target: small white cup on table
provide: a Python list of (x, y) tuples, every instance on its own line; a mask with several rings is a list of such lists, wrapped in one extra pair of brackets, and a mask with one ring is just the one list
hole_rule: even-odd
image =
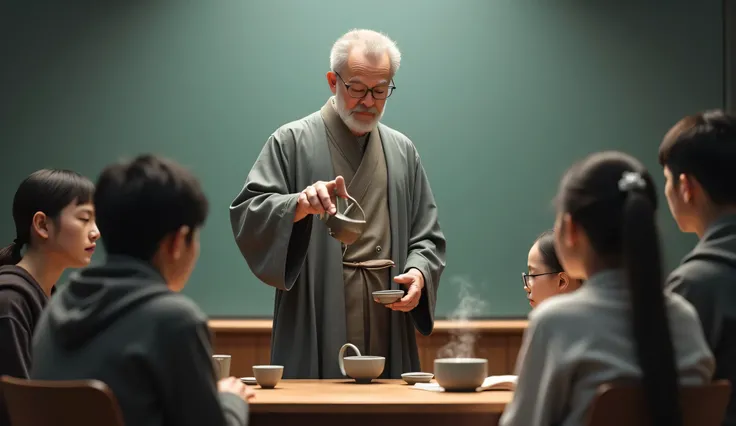
[(230, 375), (231, 359), (231, 355), (218, 354), (212, 356), (216, 374), (218, 381), (231, 376)]

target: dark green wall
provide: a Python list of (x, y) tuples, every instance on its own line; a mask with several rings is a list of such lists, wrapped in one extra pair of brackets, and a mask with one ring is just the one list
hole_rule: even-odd
[[(70, 167), (95, 178), (103, 164), (147, 150), (169, 156), (191, 167), (201, 178), (214, 209), (202, 236), (202, 256), (186, 292), (213, 316), (271, 316), (273, 291), (253, 278), (231, 237), (227, 209), (269, 134), (280, 125), (318, 110), (330, 94), (325, 80), (331, 43), (352, 27), (368, 27), (389, 33), (403, 50), (403, 64), (396, 78), (398, 89), (388, 103), (384, 122), (410, 136), (420, 151), (439, 205), (441, 222), (448, 239), (448, 266), (440, 289), (438, 315), (448, 315), (458, 303), (458, 280), (466, 280), (486, 303), (482, 316), (521, 316), (528, 312), (520, 280), (529, 246), (538, 233), (552, 225), (551, 201), (561, 174), (570, 163), (594, 150), (621, 149), (642, 158), (663, 185), (655, 154), (662, 134), (683, 114), (723, 104), (721, 5), (717, 0), (670, 0), (666, 7), (649, 2), (556, 1), (418, 0), (359, 2), (250, 0), (221, 2), (90, 2), (85, 6), (30, 6), (28, 2), (6, 2), (0, 11), (2, 32), (0, 127), (4, 184), (0, 190), (0, 240), (9, 242), (15, 236), (9, 211), (16, 186), (25, 175), (40, 167)], [(663, 201), (661, 221), (669, 268), (673, 266), (695, 241), (677, 232)]]

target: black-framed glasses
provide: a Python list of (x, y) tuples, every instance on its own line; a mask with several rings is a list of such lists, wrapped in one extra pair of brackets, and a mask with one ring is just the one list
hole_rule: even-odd
[(524, 288), (527, 289), (529, 288), (529, 279), (534, 277), (548, 275), (557, 274), (563, 271), (553, 271), (551, 272), (540, 273), (534, 274), (529, 274), (525, 272), (522, 273), (522, 279), (524, 284)]
[(361, 99), (367, 95), (370, 92), (373, 98), (379, 100), (384, 100), (391, 96), (391, 95), (396, 88), (397, 87), (391, 84), (384, 84), (375, 86), (370, 88), (361, 83), (347, 83), (336, 71), (335, 73), (345, 86), (350, 97)]

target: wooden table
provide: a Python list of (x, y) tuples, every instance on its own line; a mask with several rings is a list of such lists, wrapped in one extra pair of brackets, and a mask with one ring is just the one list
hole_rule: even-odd
[(444, 425), (461, 426), (496, 425), (505, 406), (511, 400), (512, 392), (504, 391), (489, 391), (473, 393), (459, 393), (433, 392), (416, 389), (400, 380), (377, 380), (367, 385), (356, 384), (351, 380), (286, 380), (279, 383), (274, 390), (255, 388), (257, 396), (250, 406), (250, 424), (256, 426), (266, 425), (363, 426), (417, 425), (426, 426)]
[[(502, 375), (513, 374), (523, 335), (528, 323), (526, 320), (511, 320), (507, 319), (458, 321), (442, 320), (437, 319), (432, 334), (426, 337), (415, 331), (421, 365), (419, 370), (433, 373), (433, 364), (441, 349), (459, 332), (472, 331), (476, 336), (473, 356), (488, 359), (488, 375)], [(236, 377), (253, 376), (252, 366), (271, 363), (272, 319), (210, 319), (208, 325), (213, 334), (213, 344), (215, 353), (232, 355), (230, 373)]]

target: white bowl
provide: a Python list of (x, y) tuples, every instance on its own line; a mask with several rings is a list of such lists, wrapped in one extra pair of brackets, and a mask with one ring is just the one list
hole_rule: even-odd
[(279, 365), (257, 365), (252, 367), (255, 379), (262, 389), (274, 389), (282, 377), (284, 367)]
[(443, 358), (434, 360), (434, 373), (438, 384), (447, 391), (466, 392), (474, 391), (481, 386), (488, 374), (487, 360), (479, 358)]
[[(359, 349), (350, 343), (347, 343), (340, 348), (338, 359), (339, 366), (342, 374), (352, 378), (358, 383), (371, 383), (373, 379), (377, 378), (382, 374), (385, 367), (385, 357), (379, 356), (365, 356), (361, 355)], [(343, 357), (348, 348), (352, 349), (358, 356), (353, 356)]]

